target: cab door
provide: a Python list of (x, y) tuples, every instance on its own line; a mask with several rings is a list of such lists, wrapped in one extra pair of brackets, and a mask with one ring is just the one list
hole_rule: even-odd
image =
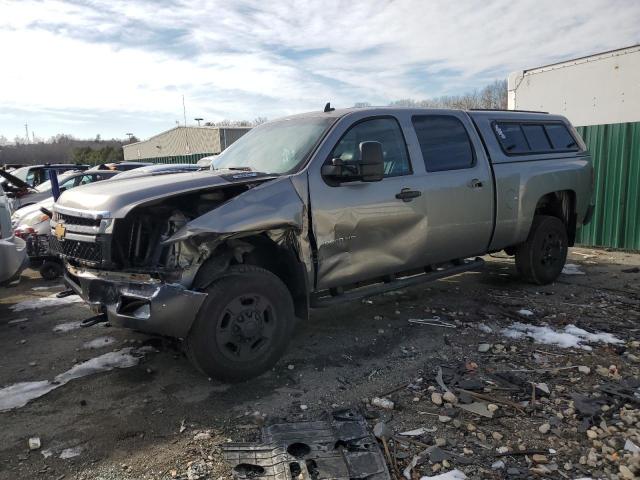
[(423, 180), (427, 232), (426, 241), (427, 263), (436, 263), (483, 254), (487, 251), (493, 230), (494, 202), (493, 175), (479, 139), (468, 116), (462, 112), (415, 114), (410, 118), (419, 148), (426, 173)]
[(358, 160), (359, 144), (365, 141), (376, 141), (382, 144), (385, 172), (384, 178), (377, 182), (354, 181), (337, 184), (333, 184), (322, 177), (318, 167), (309, 172), (309, 182), (312, 228), (317, 250), (317, 266), (316, 289), (325, 289), (392, 274), (420, 264), (423, 251), (426, 228), (424, 214), (424, 200), (419, 175), (414, 172), (404, 134), (397, 117), (387, 115), (364, 118), (350, 125), (341, 136), (331, 144), (329, 154), (323, 153), (318, 163), (328, 162), (337, 157), (347, 164)]

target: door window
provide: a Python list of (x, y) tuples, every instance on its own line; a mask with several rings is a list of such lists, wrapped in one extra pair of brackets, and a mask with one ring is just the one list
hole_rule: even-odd
[(432, 115), (428, 116), (413, 116), (412, 121), (420, 146), (427, 171), (432, 172), (463, 169), (472, 167), (475, 162), (474, 150), (465, 128), (461, 121), (453, 116), (439, 115)]
[(411, 169), (406, 144), (398, 122), (391, 118), (377, 118), (360, 122), (353, 126), (345, 133), (332, 152), (331, 158), (339, 158), (346, 163), (359, 161), (359, 144), (367, 141), (376, 141), (382, 144), (385, 177), (401, 176), (411, 174)]

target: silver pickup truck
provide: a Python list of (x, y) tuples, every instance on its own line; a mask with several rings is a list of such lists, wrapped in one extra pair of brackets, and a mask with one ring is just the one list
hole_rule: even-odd
[(479, 268), (483, 262), (475, 256), (502, 250), (515, 257), (518, 270), (526, 280), (540, 284), (552, 283), (560, 274), (577, 229), (590, 220), (593, 173), (590, 158), (580, 137), (564, 117), (534, 112), (375, 108), (335, 110), (327, 106), (325, 111), (287, 117), (254, 128), (214, 160), (210, 171), (154, 176), (83, 186), (64, 193), (54, 207), (51, 247), (65, 259), (68, 292), (80, 294), (96, 311), (95, 321), (104, 320), (129, 328), (183, 339), (188, 357), (207, 375), (230, 381), (250, 378), (273, 366), (285, 349), (297, 319), (307, 318), (309, 310)]

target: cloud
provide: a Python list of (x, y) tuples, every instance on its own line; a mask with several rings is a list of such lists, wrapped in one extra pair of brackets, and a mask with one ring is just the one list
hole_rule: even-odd
[[(184, 93), (190, 114), (208, 119), (270, 117), (319, 108), (328, 100), (339, 106), (349, 106), (360, 100), (382, 105), (399, 98), (421, 98), (458, 93), (480, 87), (515, 70), (640, 42), (640, 3), (626, 0), (538, 1), (470, 0), (460, 2), (405, 0), (263, 2), (242, 0), (231, 2), (205, 0), (121, 1), (0, 1), (0, 56), (4, 66), (0, 81), (0, 109), (33, 113), (27, 117), (0, 118), (0, 132), (10, 137), (21, 133), (25, 119), (36, 125), (41, 134), (55, 134), (60, 127), (51, 122), (51, 111), (65, 112), (60, 116), (70, 122), (77, 112), (76, 134), (94, 134), (101, 124), (81, 116), (89, 113), (103, 119), (103, 136), (123, 135), (117, 117), (140, 114), (138, 125), (129, 127), (143, 137), (156, 132), (159, 125), (170, 127), (181, 114), (181, 97)], [(43, 118), (34, 113), (39, 110), (50, 112)]]

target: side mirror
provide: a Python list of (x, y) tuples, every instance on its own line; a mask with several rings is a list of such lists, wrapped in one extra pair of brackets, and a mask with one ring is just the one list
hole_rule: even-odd
[(322, 176), (332, 182), (337, 184), (347, 182), (357, 181), (370, 182), (383, 180), (384, 174), (384, 162), (381, 142), (369, 141), (359, 143), (359, 160), (356, 162), (345, 162), (339, 158), (334, 158), (329, 162), (322, 166), (321, 171)]
[(359, 144), (360, 155), (360, 159), (359, 163), (361, 180), (365, 182), (371, 182), (383, 180), (384, 175), (384, 161), (382, 145), (380, 142), (374, 141), (366, 141)]

